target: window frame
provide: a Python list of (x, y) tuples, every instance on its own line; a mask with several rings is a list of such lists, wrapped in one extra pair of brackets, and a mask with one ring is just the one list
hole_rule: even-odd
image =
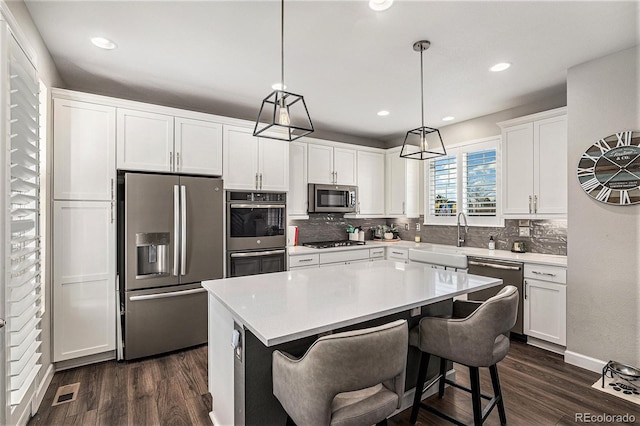
[[(465, 171), (463, 168), (463, 157), (465, 153), (494, 149), (496, 150), (496, 216), (470, 216), (464, 211), (467, 218), (468, 226), (499, 227), (504, 227), (504, 218), (502, 212), (502, 186), (501, 135), (491, 137), (483, 138), (452, 145), (446, 147), (447, 155), (456, 155), (456, 206), (463, 206), (463, 198)], [(456, 215), (452, 216), (436, 216), (431, 214), (432, 210), (432, 204), (430, 199), (431, 185), (431, 164), (433, 160), (425, 161), (424, 178), (423, 202), (424, 212), (423, 225), (456, 225), (458, 213), (463, 210), (457, 209)]]

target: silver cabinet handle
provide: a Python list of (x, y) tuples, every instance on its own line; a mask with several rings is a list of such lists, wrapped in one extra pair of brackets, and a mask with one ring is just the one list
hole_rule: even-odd
[(114, 186), (114, 180), (112, 177), (111, 182), (111, 200), (114, 200), (115, 199), (114, 194), (115, 191)]
[(173, 170), (174, 169), (173, 162), (173, 153), (171, 150), (169, 153), (170, 157), (169, 166), (170, 166), (170, 170)]
[(234, 203), (229, 206), (232, 208), (250, 208), (254, 209), (265, 208), (272, 208), (283, 209), (287, 206), (284, 204), (238, 204)]
[(532, 197), (533, 196), (529, 195), (529, 212), (531, 215), (532, 211)]
[(114, 224), (114, 201), (111, 201), (110, 204), (110, 223)]
[(181, 275), (186, 275), (186, 271), (187, 247), (187, 227), (186, 190), (186, 185), (181, 185), (181, 269)]
[(392, 254), (403, 255), (404, 255), (404, 253), (395, 251), (392, 251)]
[(299, 262), (310, 262), (314, 260), (310, 258), (306, 258), (308, 259), (301, 259), (297, 261)]
[(202, 288), (198, 288), (194, 289), (172, 292), (153, 294), (147, 295), (133, 296), (129, 297), (129, 301), (139, 301), (159, 299), (163, 298), (176, 297), (192, 294), (198, 294), (196, 293), (206, 292), (206, 289)]
[(360, 204), (362, 203), (358, 202), (357, 204), (358, 204), (357, 211), (358, 215), (360, 212)]
[(533, 212), (536, 213), (537, 213), (537, 195), (534, 195), (534, 207)]
[(179, 241), (180, 225), (179, 221), (180, 211), (180, 194), (178, 185), (174, 185), (174, 227), (173, 234), (174, 244), (173, 267), (173, 275), (178, 277), (179, 265)]
[(508, 270), (515, 270), (513, 271), (521, 270), (521, 266), (513, 266), (497, 264), (492, 263), (480, 262), (471, 260), (467, 262), (470, 265), (486, 267), (495, 269)]
[(180, 154), (178, 151), (176, 154), (176, 171), (181, 171), (180, 160)]
[(538, 275), (554, 277), (557, 275), (553, 273), (551, 273), (535, 271), (532, 270), (531, 272), (534, 274)]
[(260, 188), (258, 189), (262, 189), (263, 187), (263, 175), (261, 172), (259, 175), (260, 183)]
[(524, 285), (525, 283), (524, 290), (524, 299), (527, 299), (527, 290), (528, 284), (526, 280), (525, 279)]
[(229, 256), (233, 258), (254, 257), (266, 256), (285, 253), (285, 250), (272, 250), (270, 251), (253, 252), (233, 253)]
[(335, 182), (337, 185), (338, 181), (338, 177), (337, 179), (338, 174), (336, 170), (335, 172)]
[(256, 173), (255, 176), (255, 188), (258, 189), (259, 189), (258, 182), (258, 173)]
[(405, 202), (403, 202), (402, 205), (402, 213), (403, 215), (406, 214), (405, 206)]

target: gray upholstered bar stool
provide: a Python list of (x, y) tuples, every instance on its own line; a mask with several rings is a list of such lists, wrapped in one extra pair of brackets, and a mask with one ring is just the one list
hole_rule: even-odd
[[(421, 402), (422, 392), (416, 391), (424, 388), (430, 354), (440, 357), (440, 373), (428, 386), (439, 382), (439, 397), (443, 396), (446, 383), (471, 393), (473, 410), (474, 425), (481, 425), (497, 404), (501, 424), (506, 425), (506, 415), (498, 376), (497, 363), (506, 357), (509, 347), (508, 333), (516, 321), (518, 301), (518, 289), (513, 286), (506, 286), (495, 296), (484, 302), (462, 301), (454, 301), (453, 318), (442, 318), (426, 317), (421, 320), (419, 326), (412, 329), (410, 333), (410, 344), (419, 348), (422, 352), (411, 418), (412, 423), (416, 422), (419, 408), (425, 409), (457, 425), (465, 424)], [(446, 359), (469, 367), (470, 374), (471, 390), (445, 378), (446, 371)], [(479, 367), (489, 367), (494, 393), (493, 398), (482, 394), (480, 390)], [(481, 398), (490, 399), (488, 405), (482, 411)]]
[(288, 354), (278, 351), (273, 352), (273, 392), (289, 416), (288, 423), (292, 420), (299, 426), (338, 425), (359, 425), (386, 424), (386, 418), (399, 408), (404, 392), (406, 363), (408, 347), (408, 329), (406, 320), (399, 320), (381, 326), (360, 330), (333, 334), (318, 338), (301, 358), (295, 358)]

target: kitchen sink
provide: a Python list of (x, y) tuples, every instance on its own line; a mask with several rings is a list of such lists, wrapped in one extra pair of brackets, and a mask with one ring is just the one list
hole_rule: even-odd
[(467, 257), (461, 250), (437, 246), (428, 248), (414, 249), (409, 249), (409, 258), (411, 261), (431, 264), (460, 269), (467, 269), (468, 265), (467, 261)]

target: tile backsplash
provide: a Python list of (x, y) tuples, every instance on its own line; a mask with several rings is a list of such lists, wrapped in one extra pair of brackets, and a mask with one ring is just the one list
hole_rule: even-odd
[[(366, 231), (366, 239), (372, 239), (370, 229), (378, 225), (387, 225), (396, 224), (399, 230), (400, 236), (403, 240), (413, 241), (416, 236), (420, 236), (422, 242), (450, 245), (456, 245), (457, 233), (457, 226), (423, 225), (423, 217), (411, 219), (400, 218), (390, 219), (356, 219), (344, 218), (342, 214), (310, 214), (308, 220), (291, 220), (289, 224), (299, 227), (299, 243), (319, 241), (347, 239), (347, 225), (359, 226)], [(507, 219), (504, 227), (469, 227), (464, 246), (487, 248), (490, 236), (494, 238), (497, 250), (510, 250), (513, 241), (525, 241), (527, 252), (544, 254), (567, 255), (567, 220), (528, 220), (529, 236), (525, 237), (519, 236), (519, 220)], [(416, 224), (420, 224), (420, 231), (416, 231)], [(409, 224), (409, 230), (405, 230), (405, 224)]]

